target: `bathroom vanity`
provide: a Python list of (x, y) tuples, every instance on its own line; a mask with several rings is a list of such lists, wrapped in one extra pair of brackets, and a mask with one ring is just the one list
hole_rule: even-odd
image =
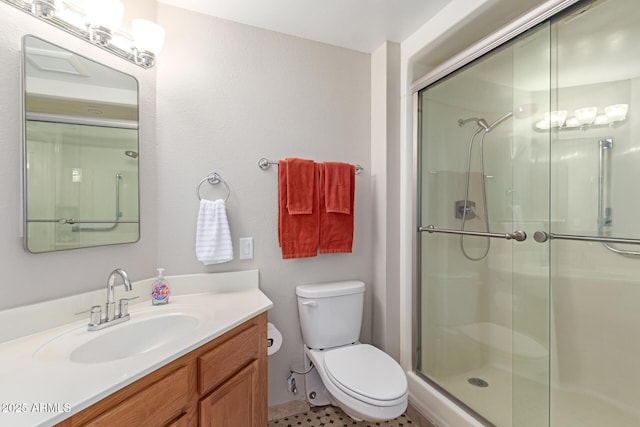
[[(263, 426), (267, 425), (267, 312), (274, 304), (258, 289), (258, 270), (242, 272), (167, 276), (172, 292), (169, 304), (152, 307), (149, 297), (153, 279), (135, 282), (126, 297), (136, 296), (143, 301), (130, 307), (130, 320), (98, 331), (88, 331), (88, 314), (79, 319), (72, 314), (104, 301), (104, 290), (0, 312), (0, 324), (17, 326), (12, 337), (4, 328), (0, 336), (0, 402), (7, 405), (0, 414), (0, 425), (23, 426), (96, 426), (109, 425), (132, 426), (207, 426), (212, 425)], [(125, 297), (122, 287), (116, 286), (117, 297)]]
[(161, 368), (62, 422), (56, 425), (60, 427), (83, 426), (143, 425), (148, 426), (209, 426), (226, 425), (254, 427), (267, 425), (267, 329), (266, 313), (262, 313), (210, 342)]

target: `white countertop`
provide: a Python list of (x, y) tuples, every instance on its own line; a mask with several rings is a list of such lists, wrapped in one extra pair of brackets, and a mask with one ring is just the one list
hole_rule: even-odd
[[(209, 274), (167, 277), (173, 293), (167, 306), (151, 306), (149, 299), (130, 306), (131, 320), (99, 331), (90, 332), (86, 330), (88, 318), (65, 324), (0, 343), (0, 426), (50, 426), (65, 419), (155, 370), (210, 341), (251, 318), (270, 309), (274, 305), (258, 288), (257, 271), (252, 271), (247, 281), (247, 272), (241, 272), (240, 283), (226, 280), (216, 282), (216, 274)], [(197, 327), (166, 345), (126, 358), (100, 363), (76, 363), (65, 357), (51, 356), (41, 351), (44, 345), (62, 335), (95, 337), (101, 334), (151, 316), (164, 313), (188, 313), (197, 311), (207, 313)], [(11, 318), (18, 320), (25, 312), (33, 313), (35, 308), (30, 306), (20, 310), (12, 310), (12, 316), (1, 312), (0, 319), (4, 328), (10, 325)], [(119, 286), (116, 291), (116, 298), (126, 297)], [(55, 309), (56, 305), (49, 302), (47, 307)], [(69, 302), (67, 297), (62, 306), (67, 307)], [(87, 296), (79, 296), (84, 303)], [(40, 313), (39, 319), (47, 318)]]

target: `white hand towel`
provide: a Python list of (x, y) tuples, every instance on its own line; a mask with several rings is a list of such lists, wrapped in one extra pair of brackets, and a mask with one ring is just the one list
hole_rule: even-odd
[(228, 222), (226, 214), (226, 208), (224, 200), (220, 199), (212, 201), (204, 199), (200, 201), (200, 206), (197, 220), (196, 239), (196, 253), (197, 259), (207, 265), (227, 262), (233, 260), (233, 250), (231, 236)]

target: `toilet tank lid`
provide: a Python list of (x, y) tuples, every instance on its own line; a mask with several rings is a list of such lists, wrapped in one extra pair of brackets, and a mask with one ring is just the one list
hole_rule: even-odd
[(351, 280), (349, 281), (331, 282), (315, 284), (299, 285), (296, 288), (296, 295), (300, 297), (309, 298), (324, 298), (354, 294), (363, 293), (365, 289), (365, 285), (364, 282), (356, 280)]

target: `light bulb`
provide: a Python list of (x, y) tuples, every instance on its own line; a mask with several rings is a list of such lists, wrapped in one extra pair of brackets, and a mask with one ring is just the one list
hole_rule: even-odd
[(564, 125), (567, 115), (567, 110), (560, 110), (556, 111), (552, 111), (544, 114), (544, 120), (548, 122), (551, 127), (561, 127)]
[(596, 116), (593, 123), (596, 125), (603, 125), (608, 124), (610, 120), (608, 116), (604, 114), (602, 114)]
[(605, 113), (610, 121), (621, 121), (625, 119), (628, 111), (628, 104), (616, 104), (605, 107)]
[(584, 107), (586, 108), (577, 109), (575, 112), (575, 117), (581, 125), (591, 124), (594, 120), (596, 116), (597, 112), (597, 107)]
[(567, 119), (566, 118), (565, 126), (570, 128), (577, 127), (581, 126), (582, 123), (580, 121), (577, 117), (571, 117)]
[(91, 41), (99, 45), (105, 46), (109, 45), (112, 38), (113, 33), (117, 30), (121, 23), (124, 11), (124, 5), (118, 0), (86, 0), (85, 3), (86, 18)]
[(535, 125), (536, 128), (542, 130), (547, 130), (550, 128), (550, 124), (547, 118), (542, 120), (539, 120)]
[(165, 35), (165, 31), (163, 27), (153, 22), (143, 19), (138, 18), (132, 20), (132, 32), (134, 40), (134, 46), (141, 51), (146, 51), (157, 55), (160, 51), (164, 43)]
[(102, 27), (114, 32), (119, 28), (123, 17), (124, 7), (120, 0), (85, 0), (85, 10), (87, 23), (91, 26)]

